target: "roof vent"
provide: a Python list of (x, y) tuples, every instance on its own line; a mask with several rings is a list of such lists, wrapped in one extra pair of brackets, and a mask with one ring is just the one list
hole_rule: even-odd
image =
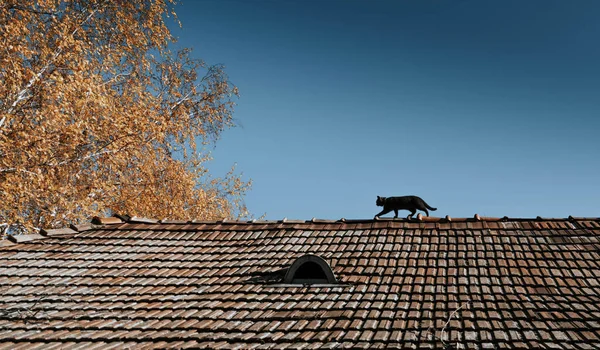
[(295, 260), (288, 270), (284, 278), (284, 283), (293, 284), (337, 284), (337, 281), (330, 266), (325, 260), (318, 256), (310, 254), (307, 254)]

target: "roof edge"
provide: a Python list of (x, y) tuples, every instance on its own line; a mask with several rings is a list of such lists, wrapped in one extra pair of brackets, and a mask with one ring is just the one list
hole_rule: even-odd
[[(199, 224), (272, 224), (276, 223), (285, 224), (312, 224), (355, 223), (392, 222), (403, 222), (414, 223), (421, 222), (425, 223), (470, 222), (478, 221), (485, 222), (514, 221), (600, 221), (600, 217), (577, 217), (571, 216), (559, 218), (543, 217), (538, 216), (534, 217), (511, 217), (505, 216), (501, 217), (483, 216), (476, 213), (471, 217), (452, 217), (448, 215), (443, 217), (423, 216), (420, 212), (417, 216), (411, 219), (405, 218), (378, 217), (373, 219), (349, 219), (345, 218), (335, 219), (323, 219), (314, 217), (308, 220), (298, 219), (290, 219), (286, 217), (280, 220), (259, 220), (255, 219), (249, 220), (222, 219), (218, 220), (201, 220), (197, 219), (191, 220), (167, 219), (158, 219), (132, 216), (115, 214), (115, 216), (110, 218), (98, 218), (102, 224), (127, 223), (166, 224), (176, 225)], [(116, 219), (121, 221), (112, 221)]]
[(177, 225), (200, 224), (256, 225), (275, 224), (286, 224), (290, 225), (305, 224), (366, 224), (378, 222), (411, 223), (446, 223), (469, 222), (517, 222), (568, 221), (574, 223), (585, 221), (599, 222), (593, 225), (600, 225), (600, 217), (575, 217), (570, 215), (565, 218), (550, 218), (538, 216), (534, 218), (492, 217), (482, 216), (476, 214), (472, 217), (464, 217), (454, 218), (447, 215), (443, 217), (434, 217), (424, 216), (419, 213), (415, 219), (401, 218), (349, 219), (342, 218), (337, 220), (313, 218), (309, 220), (293, 220), (285, 218), (281, 220), (235, 220), (231, 219), (211, 220), (186, 220), (156, 219), (116, 214), (111, 217), (105, 217), (93, 216), (91, 222), (57, 229), (41, 229), (39, 233), (22, 235), (9, 235), (6, 240), (0, 241), (0, 247), (4, 247), (27, 242), (57, 237), (69, 237), (85, 231), (112, 226), (112, 225), (125, 223), (158, 225), (163, 224)]

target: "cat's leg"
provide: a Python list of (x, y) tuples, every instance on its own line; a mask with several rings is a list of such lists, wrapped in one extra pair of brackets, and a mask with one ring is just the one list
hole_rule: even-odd
[(380, 213), (376, 214), (374, 218), (376, 218), (382, 215), (384, 215), (390, 212), (391, 210), (390, 208), (389, 210), (383, 209)]
[(423, 208), (424, 209), (420, 209), (423, 210), (425, 212), (427, 217), (429, 216), (427, 209)]
[(398, 209), (394, 209), (395, 216), (393, 217), (396, 218), (398, 217)]
[(417, 210), (413, 208), (411, 209), (407, 209), (411, 211), (411, 212), (407, 217), (408, 220), (412, 219), (412, 216), (415, 215), (416, 211)]

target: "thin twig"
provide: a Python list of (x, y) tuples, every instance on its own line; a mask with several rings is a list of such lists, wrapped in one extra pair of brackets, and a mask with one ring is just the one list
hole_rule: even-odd
[(452, 312), (449, 316), (448, 319), (444, 325), (441, 332), (441, 340), (445, 348), (449, 345), (445, 341), (445, 335), (446, 329), (454, 315), (463, 308), (463, 307), (468, 306), (471, 304), (471, 300), (468, 300), (467, 302), (463, 304)]

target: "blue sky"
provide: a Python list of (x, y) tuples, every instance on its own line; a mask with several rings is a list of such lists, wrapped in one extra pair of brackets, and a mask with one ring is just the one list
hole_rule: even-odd
[(186, 0), (175, 7), (184, 28), (171, 27), (181, 46), (194, 48), (194, 55), (212, 64), (222, 63), (241, 94), (235, 114), (239, 126), (225, 132), (212, 151), (215, 160), (208, 166), (215, 175), (224, 174), (234, 162), (246, 178), (254, 181), (245, 201), (256, 218), (266, 213), (266, 219), (371, 218), (382, 209), (375, 206), (376, 196), (419, 195), (437, 209), (433, 216), (471, 217), (476, 213), (487, 216), (532, 217), (600, 216), (600, 138), (600, 1), (487, 1), (465, 0), (450, 1), (234, 0)]

